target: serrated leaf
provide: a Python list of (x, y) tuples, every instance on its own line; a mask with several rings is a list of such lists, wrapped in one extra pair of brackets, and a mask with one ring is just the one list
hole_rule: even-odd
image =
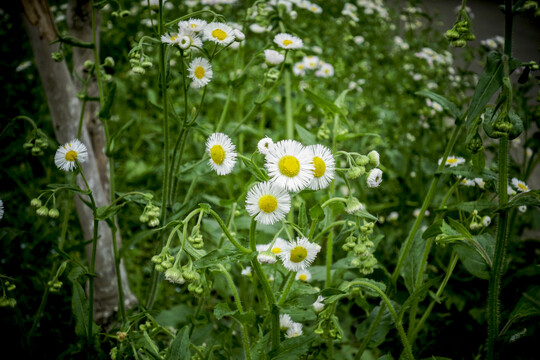
[(161, 357), (159, 354), (159, 349), (158, 347), (148, 334), (146, 330), (143, 333), (143, 346), (146, 351), (155, 358), (157, 359), (161, 359)]
[(174, 340), (167, 352), (166, 360), (189, 359), (190, 357), (190, 351), (189, 347), (190, 343), (189, 336), (189, 326), (185, 326), (180, 330), (178, 331)]
[(216, 249), (203, 256), (197, 260), (193, 264), (194, 268), (199, 269), (209, 267), (214, 265), (226, 263), (230, 263), (242, 261), (249, 261), (257, 253), (251, 254), (246, 254), (239, 251), (235, 248), (231, 246), (232, 247), (228, 247), (220, 249)]
[(415, 93), (417, 95), (423, 96), (428, 98), (438, 103), (452, 115), (455, 119), (459, 119), (461, 116), (460, 109), (459, 111), (458, 107), (445, 97), (441, 95), (435, 93), (429, 90), (422, 90)]
[[(357, 210), (352, 214), (355, 216), (368, 219), (374, 221), (378, 221), (378, 218), (368, 212), (368, 211), (360, 209), (358, 210)], [(339, 205), (341, 205), (340, 203)]]
[(227, 303), (219, 303), (215, 306), (214, 311), (214, 316), (219, 320), (226, 316), (231, 316), (237, 313), (238, 310), (231, 310)]
[(299, 136), (302, 141), (303, 145), (311, 145), (317, 143), (317, 141), (316, 136), (306, 129), (298, 124), (295, 124), (295, 127)]
[[(467, 143), (475, 136), (477, 128), (479, 124), (479, 116), (488, 102), (501, 86), (504, 73), (502, 54), (493, 51), (488, 54), (487, 59), (486, 68), (480, 77), (473, 96), (467, 115), (466, 124), (468, 131), (466, 142)], [(509, 72), (512, 73), (520, 63), (517, 59), (511, 58), (509, 61)]]
[(472, 238), (472, 236), (465, 226), (463, 225), (458, 221), (454, 219), (450, 218), (448, 218), (449, 223), (452, 228), (456, 230), (462, 235), (467, 238)]
[[(386, 285), (383, 283), (370, 279), (365, 278), (365, 279), (360, 280), (363, 282), (368, 283), (378, 288), (383, 292), (387, 291), (386, 290)], [(360, 283), (359, 285), (364, 291), (366, 295), (376, 296), (380, 296), (378, 292), (377, 292), (371, 288)]]
[(426, 245), (426, 241), (422, 238), (422, 234), (419, 232), (417, 232), (414, 238), (411, 246), (399, 274), (403, 277), (405, 285), (411, 295), (414, 291), (419, 269), (421, 264), (424, 251)]
[(287, 360), (285, 359), (295, 360), (307, 352), (312, 342), (316, 339), (316, 335), (310, 334), (312, 335), (305, 335), (288, 339), (282, 342), (277, 350), (272, 351), (269, 355), (272, 360)]

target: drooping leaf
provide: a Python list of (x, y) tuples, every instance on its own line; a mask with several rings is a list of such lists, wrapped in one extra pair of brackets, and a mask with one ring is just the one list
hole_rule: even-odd
[(441, 95), (435, 93), (429, 90), (422, 90), (415, 93), (417, 95), (426, 97), (438, 103), (452, 115), (456, 119), (460, 119), (461, 115), (460, 111), (457, 106), (445, 97)]
[(493, 236), (488, 233), (473, 237), (475, 238), (465, 242), (457, 242), (453, 245), (466, 270), (470, 273), (482, 279), (488, 280), (490, 277), (490, 273), (495, 245)]
[(519, 194), (512, 198), (502, 209), (506, 209), (514, 207), (525, 206), (535, 206), (540, 207), (540, 190), (533, 190), (523, 193)]
[(309, 145), (316, 144), (317, 140), (316, 136), (306, 129), (300, 125), (295, 123), (295, 127), (298, 134), (304, 145)]

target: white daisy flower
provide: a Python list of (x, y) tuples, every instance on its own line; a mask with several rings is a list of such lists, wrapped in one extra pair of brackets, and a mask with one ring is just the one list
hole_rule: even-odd
[(518, 209), (520, 212), (525, 213), (527, 210), (527, 206), (525, 205), (521, 205), (523, 206), (519, 206)]
[[(272, 264), (278, 261), (275, 255), (270, 251), (259, 251), (257, 257), (258, 262), (262, 264)], [(259, 246), (258, 244), (257, 247)]]
[(318, 67), (319, 67), (320, 60), (318, 56), (304, 56), (302, 60), (302, 62), (308, 70), (309, 69), (315, 69)]
[(486, 188), (485, 187), (485, 181), (481, 178), (474, 178), (473, 180), (476, 184), (476, 185), (482, 189)]
[(317, 299), (313, 304), (314, 311), (317, 313), (321, 312), (324, 308), (324, 303), (322, 302), (326, 299), (324, 297), (319, 295)]
[(310, 266), (315, 259), (321, 248), (318, 244), (310, 243), (307, 238), (302, 238), (298, 237), (295, 241), (286, 244), (283, 252), (279, 254), (284, 266), (287, 270), (297, 272), (305, 269)]
[(192, 85), (195, 88), (200, 88), (206, 86), (210, 81), (213, 75), (212, 67), (210, 63), (207, 59), (200, 57), (196, 57), (190, 64), (188, 70), (189, 74), (188, 76), (193, 80)]
[(250, 189), (246, 197), (246, 209), (249, 215), (253, 217), (259, 223), (267, 225), (270, 225), (285, 218), (290, 209), (291, 205), (290, 195), (282, 188), (270, 182), (263, 182), (255, 185)]
[(197, 34), (203, 31), (207, 24), (207, 22), (203, 20), (199, 19), (190, 19), (187, 21), (181, 21), (178, 23), (179, 31), (185, 30), (189, 30), (194, 32)]
[(287, 241), (279, 237), (277, 237), (273, 245), (270, 247), (271, 243), (267, 244), (262, 244), (256, 245), (256, 248), (258, 252), (269, 251), (271, 251), (273, 254), (278, 255), (282, 252), (283, 252), (284, 247), (287, 243)]
[(300, 49), (303, 45), (303, 41), (299, 38), (293, 35), (285, 33), (280, 33), (275, 36), (273, 41), (280, 47), (284, 49), (291, 50)]
[(304, 282), (308, 282), (311, 280), (312, 276), (310, 271), (306, 269), (302, 270), (301, 270), (296, 273), (295, 279)]
[(302, 324), (294, 322), (293, 322), (291, 326), (288, 329), (285, 336), (287, 338), (291, 338), (301, 336), (303, 332), (302, 331)]
[(161, 36), (161, 42), (166, 43), (170, 45), (175, 45), (179, 43), (180, 38), (179, 34), (174, 34), (176, 33), (170, 34), (172, 33), (167, 33)]
[(306, 75), (305, 68), (305, 64), (302, 62), (298, 62), (294, 64), (293, 68), (293, 72), (296, 76), (300, 76), (302, 77)]
[(181, 27), (183, 28), (179, 28), (179, 39), (177, 43), (182, 49), (186, 49), (190, 47), (194, 47), (197, 51), (204, 46), (200, 36), (197, 32), (185, 27)]
[(248, 277), (252, 275), (252, 268), (249, 266), (248, 266), (241, 271), (241, 275), (246, 276)]
[(2, 219), (4, 214), (4, 207), (3, 202), (4, 201), (0, 200), (0, 219)]
[(215, 170), (218, 175), (226, 175), (231, 172), (236, 162), (237, 153), (235, 151), (235, 146), (227, 135), (220, 133), (214, 133), (206, 140), (206, 149), (210, 157), (209, 164), (213, 170)]
[(81, 142), (77, 139), (74, 139), (64, 145), (59, 147), (56, 153), (54, 158), (56, 166), (60, 169), (66, 171), (72, 171), (76, 166), (76, 162), (81, 163), (85, 163), (88, 159), (88, 154), (86, 146)]
[(283, 140), (274, 144), (274, 145), (266, 156), (266, 166), (271, 182), (288, 191), (292, 191), (297, 192), (302, 190), (309, 186), (314, 176), (314, 172), (315, 168), (313, 164), (313, 157), (310, 150), (306, 148), (299, 142), (292, 140)]
[(328, 148), (322, 145), (319, 144), (306, 147), (312, 152), (312, 161), (314, 165), (314, 177), (309, 186), (310, 189), (314, 190), (318, 190), (323, 189), (329, 186), (334, 177), (335, 165), (335, 161), (331, 152)]
[(312, 3), (311, 3), (309, 7), (306, 9), (316, 14), (318, 14), (322, 13), (322, 9), (319, 5)]
[(530, 191), (530, 190), (526, 183), (514, 177), (511, 181), (512, 185), (520, 192), (526, 192)]
[(257, 148), (258, 146), (258, 150), (261, 154), (266, 155), (269, 153), (274, 144), (272, 139), (267, 136), (265, 138), (261, 139), (258, 143)]
[(320, 69), (316, 71), (315, 75), (318, 77), (328, 78), (334, 75), (334, 69), (332, 65), (328, 63), (322, 63)]
[(280, 328), (281, 330), (285, 330), (289, 329), (294, 322), (292, 320), (289, 314), (280, 314)]
[(205, 39), (209, 40), (221, 45), (227, 45), (231, 43), (235, 40), (233, 30), (229, 25), (221, 23), (213, 22), (209, 24), (204, 28), (204, 35)]
[(285, 56), (277, 51), (269, 49), (265, 49), (267, 50), (264, 50), (266, 64), (271, 65), (277, 65), (281, 64), (284, 60)]
[(472, 187), (476, 185), (476, 182), (473, 180), (468, 179), (464, 178), (460, 180), (460, 185), (470, 187)]
[[(455, 167), (461, 164), (465, 163), (465, 159), (461, 157), (452, 156), (448, 156), (444, 166)], [(441, 164), (442, 158), (438, 161), (439, 166)]]
[(370, 172), (367, 178), (367, 185), (368, 187), (373, 188), (377, 187), (381, 184), (383, 172), (379, 169), (375, 168), (370, 171)]

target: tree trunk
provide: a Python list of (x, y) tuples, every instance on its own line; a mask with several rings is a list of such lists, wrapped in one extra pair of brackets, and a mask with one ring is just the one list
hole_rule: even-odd
[[(77, 136), (78, 123), (82, 107), (76, 95), (80, 83), (75, 83), (70, 74), (65, 62), (55, 62), (50, 54), (58, 50), (59, 44), (50, 45), (51, 42), (57, 39), (57, 31), (46, 0), (22, 0), (24, 19), (51, 115), (56, 136), (61, 145)], [(89, 102), (84, 113), (84, 123), (80, 140), (87, 146), (89, 159), (82, 167), (96, 201), (97, 207), (109, 205), (109, 195), (108, 160), (104, 153), (105, 137), (102, 124), (97, 117), (98, 107), (97, 103)], [(111, 320), (118, 307), (118, 290), (114, 262), (111, 230), (103, 220), (99, 225), (99, 235), (97, 247), (95, 272), (94, 319), (99, 324), (104, 324)], [(68, 12), (69, 24), (76, 37), (85, 41), (92, 41), (91, 10), (91, 1), (70, 1)], [(93, 238), (93, 212), (76, 195), (75, 200), (77, 213), (85, 241)], [(87, 59), (93, 60), (93, 50), (74, 48), (74, 62), (75, 70), (82, 78), (86, 78), (83, 65)], [(129, 289), (127, 277), (122, 263), (121, 270), (126, 309), (136, 304), (136, 299)], [(89, 90), (89, 96), (97, 96), (97, 87), (94, 79)], [(78, 176), (77, 183), (81, 188), (85, 188), (82, 178)], [(86, 248), (88, 259), (91, 253), (91, 244)], [(120, 247), (120, 234), (117, 234), (118, 249)]]

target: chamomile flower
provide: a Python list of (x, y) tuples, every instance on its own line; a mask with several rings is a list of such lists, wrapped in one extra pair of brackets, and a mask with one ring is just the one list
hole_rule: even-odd
[(315, 74), (317, 77), (321, 77), (326, 78), (330, 77), (334, 75), (334, 69), (332, 65), (328, 63), (322, 63), (319, 69), (320, 70), (317, 70)]
[(288, 330), (294, 323), (291, 318), (290, 315), (286, 314), (280, 314), (280, 329), (283, 330)]
[(464, 186), (471, 187), (475, 186), (476, 184), (474, 180), (466, 179), (468, 178), (464, 178), (460, 180), (460, 185)]
[(235, 39), (233, 31), (235, 30), (228, 25), (223, 23), (213, 22), (209, 24), (204, 28), (204, 35), (205, 39), (216, 43), (222, 45), (227, 45), (232, 43)]
[(179, 27), (179, 32), (178, 37), (179, 35), (178, 45), (184, 50), (188, 48), (193, 47), (197, 50), (202, 49), (203, 44), (199, 34), (189, 28), (185, 27)]
[(236, 162), (237, 153), (235, 151), (235, 146), (227, 135), (220, 133), (214, 133), (206, 140), (206, 149), (210, 157), (209, 164), (213, 170), (215, 170), (218, 175), (226, 175), (231, 172)]
[(85, 163), (88, 159), (88, 152), (86, 146), (81, 142), (77, 139), (74, 139), (64, 145), (60, 146), (57, 151), (54, 158), (56, 166), (60, 169), (66, 171), (72, 171), (76, 167), (76, 163)]
[(308, 282), (311, 280), (312, 276), (310, 271), (306, 269), (302, 270), (301, 270), (296, 273), (295, 279), (304, 282)]
[(266, 166), (271, 182), (288, 191), (292, 191), (297, 192), (302, 190), (309, 186), (314, 176), (315, 167), (313, 164), (313, 158), (310, 151), (297, 141), (291, 140), (283, 140), (278, 142), (274, 145), (266, 156)]
[(2, 219), (4, 214), (4, 207), (3, 202), (4, 201), (0, 200), (0, 219)]
[(318, 244), (309, 242), (307, 238), (302, 238), (298, 237), (295, 241), (286, 244), (283, 252), (279, 254), (284, 266), (287, 270), (297, 272), (305, 269), (310, 266), (315, 259), (321, 248)]
[(277, 51), (270, 49), (266, 49), (265, 51), (264, 49), (265, 60), (266, 64), (274, 66), (277, 65), (281, 64), (284, 60), (285, 56)]
[(379, 169), (375, 168), (370, 171), (370, 172), (367, 178), (367, 185), (368, 187), (373, 188), (377, 187), (381, 184), (383, 172)]
[(304, 56), (303, 60), (302, 58), (302, 63), (304, 64), (307, 69), (315, 69), (319, 66), (320, 60), (318, 56)]
[(324, 308), (324, 303), (322, 302), (326, 299), (323, 296), (319, 295), (315, 302), (313, 304), (314, 311), (317, 313), (321, 312)]
[(514, 177), (511, 182), (514, 187), (520, 192), (527, 192), (530, 190), (526, 183)]
[(322, 145), (319, 144), (306, 147), (312, 152), (312, 160), (314, 167), (313, 173), (314, 177), (310, 183), (309, 188), (313, 190), (318, 190), (323, 189), (329, 186), (334, 177), (335, 165), (335, 161), (331, 152), (328, 148)]
[(303, 332), (302, 331), (302, 324), (294, 322), (292, 324), (287, 331), (285, 337), (287, 338), (291, 338), (301, 336)]
[(486, 188), (485, 187), (485, 181), (481, 178), (474, 178), (473, 180), (476, 184), (476, 185), (482, 189)]
[(305, 64), (302, 62), (298, 62), (294, 64), (293, 68), (293, 72), (296, 76), (300, 76), (302, 77), (306, 75), (305, 68)]
[[(448, 156), (445, 163), (445, 166), (454, 167), (455, 167), (461, 164), (465, 163), (465, 159), (461, 157), (452, 156)], [(442, 157), (440, 160), (439, 158), (438, 164), (440, 165), (442, 161)]]
[(258, 150), (261, 154), (266, 155), (269, 153), (274, 144), (273, 140), (267, 136), (265, 138), (261, 139), (258, 143), (257, 148), (258, 146)]
[(272, 264), (278, 261), (276, 257), (275, 254), (270, 251), (264, 251), (260, 252), (259, 250), (257, 257), (257, 261), (262, 264)]
[(312, 3), (306, 9), (313, 13), (318, 14), (322, 13), (322, 9), (319, 5)]
[(284, 49), (291, 50), (300, 49), (303, 45), (303, 41), (299, 38), (293, 35), (285, 33), (280, 33), (275, 36), (273, 41), (280, 47)]
[(172, 33), (167, 33), (161, 36), (161, 41), (170, 45), (175, 45), (179, 43), (180, 38), (179, 34), (174, 34), (176, 33), (170, 34)]
[(287, 241), (279, 237), (278, 236), (271, 247), (270, 248), (271, 243), (267, 244), (262, 244), (256, 245), (256, 248), (258, 252), (269, 251), (276, 255), (278, 255), (282, 252), (283, 252), (284, 247), (287, 243)]
[(207, 24), (207, 22), (203, 20), (199, 19), (190, 19), (187, 21), (181, 21), (178, 23), (179, 31), (185, 30), (189, 30), (194, 32), (198, 34), (203, 31)]
[(196, 57), (190, 64), (188, 71), (189, 72), (188, 76), (193, 80), (192, 85), (195, 88), (200, 88), (206, 86), (210, 81), (213, 75), (212, 67), (210, 63), (207, 59), (200, 57)]
[(267, 225), (270, 225), (285, 218), (290, 209), (291, 205), (290, 195), (282, 188), (271, 182), (263, 182), (255, 185), (248, 192), (246, 199), (246, 209), (249, 215), (253, 217), (259, 223)]

